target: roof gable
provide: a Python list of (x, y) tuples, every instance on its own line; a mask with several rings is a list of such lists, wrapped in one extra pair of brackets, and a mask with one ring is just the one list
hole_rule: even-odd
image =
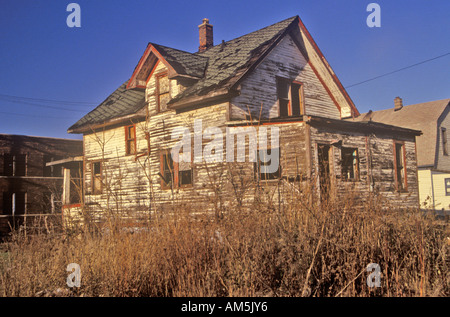
[(168, 102), (171, 108), (176, 109), (197, 102), (210, 96), (225, 95), (233, 93), (245, 76), (252, 71), (287, 34), (294, 38), (297, 45), (337, 107), (343, 117), (358, 116), (359, 112), (328, 63), (306, 28), (297, 15), (264, 28), (210, 48), (204, 52), (196, 53), (198, 55), (208, 57), (208, 65), (203, 78)]
[(335, 104), (341, 113), (342, 118), (358, 116), (359, 112), (355, 105), (335, 73), (305, 26), (299, 17), (298, 19), (298, 28), (294, 28), (290, 35), (297, 41), (297, 45), (312, 68), (316, 75), (320, 80)]
[(159, 61), (163, 62), (169, 70), (169, 78), (183, 77), (197, 80), (203, 77), (208, 60), (207, 58), (194, 54), (153, 43), (149, 43), (143, 55), (135, 68), (127, 86), (127, 89), (138, 88), (145, 89), (147, 80), (151, 75), (155, 65)]
[(271, 49), (275, 43), (287, 32), (287, 29), (298, 17), (293, 17), (259, 30), (220, 44), (212, 47), (203, 52), (195, 53), (208, 58), (208, 65), (204, 77), (196, 83), (174, 98), (170, 103), (172, 108), (177, 108), (184, 105), (189, 99), (197, 97), (207, 97), (209, 94), (214, 95), (221, 92), (225, 94), (229, 92), (247, 72), (251, 70), (252, 66)]

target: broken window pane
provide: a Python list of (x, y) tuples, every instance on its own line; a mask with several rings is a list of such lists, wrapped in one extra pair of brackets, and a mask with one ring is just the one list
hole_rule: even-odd
[(342, 173), (342, 179), (345, 180), (358, 180), (359, 178), (359, 165), (358, 150), (355, 148), (342, 148), (341, 151)]
[(170, 152), (167, 152), (161, 155), (162, 165), (162, 169), (161, 173), (163, 177), (163, 187), (171, 187), (174, 176), (174, 166), (172, 158)]
[(135, 126), (133, 125), (129, 126), (127, 126), (125, 131), (126, 135), (126, 153), (127, 155), (136, 153), (136, 139)]
[(281, 78), (277, 78), (277, 93), (279, 109), (279, 116), (282, 117), (295, 116), (299, 116), (303, 114), (302, 103), (302, 97), (301, 93), (302, 91), (301, 87), (301, 83), (295, 82), (285, 79)]
[(254, 165), (255, 174), (258, 180), (266, 180), (279, 179), (281, 175), (280, 156), (280, 151), (278, 147), (273, 149), (267, 149), (267, 157), (262, 157), (264, 151), (257, 151), (257, 160)]
[(404, 144), (400, 143), (395, 143), (395, 170), (396, 182), (397, 190), (401, 191), (402, 190), (406, 190), (406, 178), (404, 162), (404, 158), (405, 154), (404, 149)]
[(170, 99), (170, 82), (166, 73), (165, 75), (157, 76), (158, 97), (158, 101), (159, 111), (163, 111), (167, 109), (167, 104)]
[(102, 179), (101, 162), (96, 162), (92, 163), (92, 191), (94, 195), (103, 193), (102, 192)]

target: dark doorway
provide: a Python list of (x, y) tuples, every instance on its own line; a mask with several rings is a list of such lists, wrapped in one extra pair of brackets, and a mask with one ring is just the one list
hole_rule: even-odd
[(318, 153), (319, 175), (320, 191), (321, 201), (328, 200), (331, 187), (330, 170), (330, 154), (331, 146), (323, 144), (318, 144)]

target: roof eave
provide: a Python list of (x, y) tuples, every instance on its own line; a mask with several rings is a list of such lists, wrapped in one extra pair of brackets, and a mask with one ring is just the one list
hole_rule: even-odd
[(146, 114), (141, 110), (137, 112), (136, 113), (124, 116), (114, 118), (105, 121), (92, 124), (86, 124), (76, 128), (70, 128), (66, 131), (71, 134), (77, 134), (95, 131), (96, 130), (100, 128), (103, 128), (118, 124), (123, 122), (128, 121), (135, 119), (137, 120), (141, 120), (146, 118)]
[(168, 108), (174, 110), (180, 110), (191, 107), (196, 106), (201, 106), (205, 104), (221, 100), (225, 100), (233, 97), (238, 95), (239, 93), (237, 90), (224, 88), (222, 89), (214, 90), (209, 93), (205, 95), (199, 96), (198, 95), (189, 97), (183, 98), (179, 100), (168, 104)]
[(406, 128), (370, 121), (353, 121), (333, 119), (321, 117), (313, 116), (305, 116), (305, 121), (310, 124), (314, 124), (330, 126), (341, 127), (346, 128), (350, 128), (354, 130), (377, 130), (387, 132), (393, 132), (406, 134), (416, 136), (422, 135), (422, 131), (418, 130)]
[(168, 69), (169, 74), (169, 78), (184, 78), (194, 80), (198, 80), (202, 78), (200, 75), (199, 77), (189, 74), (181, 73), (176, 70), (177, 67), (173, 66), (170, 60), (165, 59), (155, 46), (151, 43), (148, 43), (143, 55), (140, 59), (131, 76), (126, 88), (128, 89), (143, 88), (138, 82), (137, 77), (138, 74), (141, 70), (143, 66), (152, 52)]

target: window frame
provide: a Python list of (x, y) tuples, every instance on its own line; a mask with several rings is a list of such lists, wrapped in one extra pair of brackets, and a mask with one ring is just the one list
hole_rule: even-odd
[[(160, 166), (161, 188), (164, 190), (171, 189), (192, 187), (194, 182), (194, 170), (191, 157), (191, 168), (187, 170), (180, 170), (179, 162), (173, 161), (171, 153), (171, 150), (162, 150), (160, 153)], [(165, 157), (169, 158), (172, 163), (168, 165), (169, 173), (171, 177), (171, 183), (165, 183), (166, 176), (165, 178), (166, 173), (165, 168), (166, 164), (165, 163)], [(190, 183), (185, 184), (181, 184), (181, 173), (189, 170), (191, 175), (190, 179)], [(171, 167), (172, 171), (170, 171)], [(169, 166), (172, 165), (172, 167)]]
[[(167, 110), (167, 106), (166, 104), (166, 109), (161, 109), (161, 101), (160, 99), (161, 95), (168, 94), (169, 98), (170, 101), (171, 97), (171, 89), (170, 80), (168, 77), (168, 71), (163, 71), (156, 74), (155, 73), (156, 88), (156, 92), (155, 92), (157, 107), (157, 112), (163, 112)], [(168, 83), (168, 92), (161, 94), (160, 81), (162, 77), (167, 77)]]
[(44, 165), (43, 170), (43, 177), (59, 177), (59, 178), (63, 177), (63, 167), (61, 166), (53, 166), (55, 165), (50, 166), (46, 166), (46, 162), (47, 163), (59, 160), (63, 158), (59, 156), (45, 155), (44, 153), (43, 158)]
[[(281, 118), (297, 117), (305, 114), (304, 107), (304, 84), (301, 82), (296, 80), (292, 80), (285, 78), (276, 76), (276, 83), (278, 110), (278, 117)], [(298, 93), (298, 105), (293, 103), (293, 96), (294, 86), (299, 86), (296, 90)], [(282, 104), (281, 99), (287, 102), (286, 116), (282, 114)], [(280, 91), (283, 84), (286, 86), (282, 88), (286, 90), (287, 97), (280, 96), (282, 92)], [(294, 109), (298, 109), (298, 114), (294, 114)]]
[[(28, 155), (19, 153), (20, 154), (14, 154), (7, 153), (3, 154), (3, 172), (4, 176), (17, 176), (22, 177), (27, 176), (27, 163)], [(23, 158), (23, 171), (22, 175), (18, 175), (18, 164), (22, 161), (17, 159), (20, 157)]]
[[(17, 215), (23, 215), (27, 213), (27, 192), (21, 191), (17, 192), (3, 192), (3, 202), (2, 211), (4, 215), (16, 216)], [(18, 206), (23, 207), (23, 209), (19, 210)], [(19, 195), (20, 195), (22, 199), (21, 200), (18, 199)], [(8, 210), (4, 209), (6, 205), (8, 208)], [(21, 203), (20, 205), (18, 204), (19, 200)]]
[[(358, 148), (354, 147), (342, 147), (341, 150), (341, 179), (346, 182), (352, 182), (359, 181), (360, 179), (360, 166), (359, 152)], [(349, 164), (348, 166), (344, 165), (344, 149), (346, 153), (350, 153), (351, 152), (352, 159), (351, 166)], [(352, 167), (351, 168), (353, 172), (353, 177), (349, 178), (346, 176), (345, 170), (350, 167)], [(356, 157), (354, 154), (356, 151)], [(356, 164), (354, 161), (356, 158)]]
[[(445, 194), (446, 196), (450, 196), (450, 178), (445, 178), (444, 181)], [(448, 185), (447, 183), (448, 181)]]
[(441, 132), (442, 142), (443, 152), (442, 152), (444, 156), (448, 156), (449, 155), (448, 148), (447, 129), (443, 127), (441, 127), (441, 128)]
[[(136, 155), (137, 151), (136, 131), (136, 125), (134, 124), (130, 125), (125, 126), (125, 151), (126, 155)], [(134, 151), (131, 151), (130, 147), (130, 143), (134, 143)], [(133, 130), (133, 132), (131, 136), (130, 135), (130, 128), (134, 129)]]
[[(264, 181), (262, 182), (278, 181), (282, 178), (282, 174), (281, 169), (282, 171), (281, 162), (281, 149), (279, 146), (278, 148), (274, 148), (274, 149), (278, 149), (278, 155), (279, 153), (278, 162), (278, 168), (276, 172), (274, 173), (261, 173), (261, 166), (262, 161), (260, 160), (259, 151), (260, 149), (256, 150), (256, 162), (254, 162), (254, 179), (258, 182)], [(274, 177), (269, 178), (265, 177), (265, 178), (261, 177), (263, 175), (277, 175)], [(272, 148), (268, 148), (265, 150), (269, 150), (272, 151)], [(267, 161), (266, 163), (263, 164), (267, 164)]]
[[(91, 194), (94, 195), (99, 195), (103, 194), (103, 162), (100, 160), (96, 161), (92, 161), (91, 164)], [(99, 180), (100, 188), (97, 189), (95, 183), (97, 175), (101, 175), (100, 176)], [(100, 173), (96, 174), (95, 171), (95, 164), (99, 164)]]
[[(175, 170), (175, 163), (172, 159), (171, 155), (170, 150), (162, 150), (160, 154), (160, 169), (161, 185), (161, 189), (165, 190), (174, 188), (176, 187), (172, 184), (176, 184), (175, 175), (176, 175)], [(166, 171), (165, 167), (166, 165), (165, 158), (169, 159), (172, 164), (167, 164), (169, 169), (168, 171), (171, 177), (170, 182), (166, 182)], [(169, 170), (172, 169), (172, 171)]]
[[(396, 191), (401, 192), (407, 192), (408, 190), (407, 172), (406, 155), (406, 150), (405, 143), (404, 141), (400, 141), (394, 140), (393, 144), (394, 154), (394, 171), (395, 187)], [(398, 159), (397, 146), (400, 146), (402, 154), (401, 161), (403, 165), (402, 167), (404, 176), (403, 185), (402, 183), (400, 188), (399, 183)]]

